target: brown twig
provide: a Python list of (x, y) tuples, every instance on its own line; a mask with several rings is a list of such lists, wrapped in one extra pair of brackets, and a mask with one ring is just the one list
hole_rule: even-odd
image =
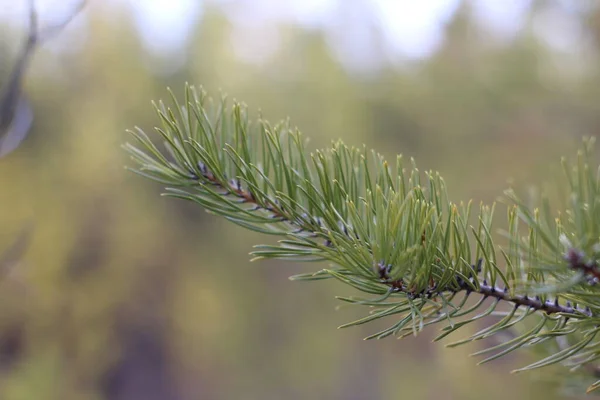
[(391, 266), (384, 266), (380, 264), (377, 266), (382, 283), (386, 284), (393, 290), (405, 293), (412, 298), (425, 297), (430, 299), (435, 297), (442, 292), (450, 292), (457, 293), (463, 291), (470, 293), (477, 293), (487, 298), (493, 298), (499, 301), (503, 301), (512, 303), (517, 307), (521, 306), (544, 312), (551, 314), (561, 313), (565, 314), (593, 316), (590, 308), (581, 309), (573, 307), (568, 301), (565, 305), (560, 305), (557, 297), (553, 301), (547, 300), (543, 302), (539, 296), (533, 297), (525, 295), (510, 295), (507, 289), (503, 289), (494, 285), (490, 285), (484, 280), (476, 285), (476, 274), (481, 271), (481, 259), (476, 266), (472, 266), (475, 273), (470, 277), (470, 282), (466, 282), (462, 277), (456, 276), (456, 288), (448, 287), (438, 290), (437, 285), (431, 282), (427, 289), (417, 292), (413, 289), (406, 286), (402, 279), (396, 280), (391, 280), (389, 274), (391, 270)]
[(565, 256), (565, 260), (567, 261), (569, 266), (572, 270), (579, 271), (583, 272), (586, 276), (590, 278), (590, 283), (596, 283), (600, 282), (600, 268), (595, 260), (590, 260), (586, 261), (585, 253), (575, 248), (569, 248)]

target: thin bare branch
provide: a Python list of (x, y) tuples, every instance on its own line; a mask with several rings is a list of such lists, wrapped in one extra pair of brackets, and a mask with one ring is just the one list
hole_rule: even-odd
[(46, 40), (66, 27), (84, 7), (86, 2), (82, 1), (64, 21), (40, 30), (38, 14), (33, 0), (29, 0), (29, 29), (27, 38), (4, 87), (0, 93), (0, 156), (6, 155), (18, 146), (28, 133), (32, 123), (32, 114), (29, 104), (22, 94), (22, 88), (23, 78), (35, 49)]

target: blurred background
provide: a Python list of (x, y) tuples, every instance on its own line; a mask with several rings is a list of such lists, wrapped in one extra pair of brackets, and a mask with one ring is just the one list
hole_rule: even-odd
[[(315, 283), (289, 282), (288, 275), (315, 270), (322, 266), (274, 262), (249, 263), (248, 251), (266, 239), (205, 213), (196, 205), (160, 197), (161, 187), (123, 170), (130, 160), (119, 146), (130, 139), (124, 130), (137, 125), (150, 132), (157, 121), (150, 100), (167, 99), (166, 87), (181, 95), (185, 82), (204, 86), (215, 98), (226, 92), (274, 122), (289, 117), (311, 140), (312, 148), (327, 146), (332, 139), (375, 148), (391, 159), (398, 153), (414, 157), (422, 169), (440, 170), (454, 200), (494, 201), (511, 182), (522, 188), (556, 179), (561, 155), (572, 156), (583, 136), (597, 134), (600, 121), (600, 5), (597, 1), (521, 0), (286, 0), (147, 0), (91, 0), (85, 10), (62, 32), (37, 51), (24, 85), (35, 112), (33, 131), (16, 151), (0, 161), (0, 249), (9, 246), (27, 221), (35, 221), (33, 240), (18, 266), (0, 282), (0, 399), (402, 399), (556, 399), (568, 397), (558, 378), (567, 372), (558, 368), (511, 376), (508, 371), (533, 359), (526, 351), (482, 367), (467, 355), (479, 348), (476, 344), (453, 350), (432, 342), (435, 326), (417, 338), (365, 342), (362, 338), (384, 326), (375, 324), (341, 330), (335, 328), (368, 310), (342, 306), (333, 296), (357, 294), (334, 281)], [(27, 1), (0, 0), (0, 77), (6, 77), (27, 33)], [(65, 17), (78, 0), (37, 0), (42, 25)]]

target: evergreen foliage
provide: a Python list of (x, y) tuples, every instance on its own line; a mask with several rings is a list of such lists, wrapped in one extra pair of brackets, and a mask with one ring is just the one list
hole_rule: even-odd
[[(507, 211), (498, 212), (499, 206), (450, 201), (443, 178), (436, 172), (419, 170), (412, 159), (407, 162), (402, 156), (389, 163), (378, 153), (336, 142), (326, 149), (309, 152), (304, 137), (286, 121), (273, 126), (263, 119), (251, 123), (246, 107), (240, 103), (214, 102), (202, 91), (187, 86), (183, 105), (172, 93), (172, 105), (154, 104), (162, 126), (157, 128), (162, 148), (139, 128), (131, 131), (136, 143), (124, 145), (136, 164), (134, 172), (165, 185), (166, 195), (197, 203), (209, 211), (245, 228), (280, 238), (277, 245), (258, 245), (252, 254), (255, 259), (273, 258), (300, 261), (326, 261), (328, 266), (315, 272), (291, 277), (297, 280), (336, 279), (365, 293), (366, 297), (340, 297), (341, 301), (370, 307), (368, 315), (343, 327), (367, 323), (387, 316), (394, 321), (388, 328), (370, 335), (369, 339), (416, 334), (429, 325), (441, 325), (437, 341), (464, 327), (483, 320), (484, 327), (450, 347), (508, 333), (510, 339), (477, 352), (485, 363), (524, 347), (547, 346), (549, 355), (516, 371), (524, 371), (562, 362), (573, 369), (587, 368), (600, 357), (600, 341), (596, 338), (600, 327), (600, 266), (600, 173), (593, 159), (593, 139), (586, 140), (573, 166), (563, 159), (565, 178), (558, 186), (564, 189), (565, 207), (553, 209), (545, 196), (537, 207), (530, 207), (511, 189), (502, 198)], [(498, 213), (506, 213), (507, 230), (498, 234)], [(600, 380), (588, 388), (593, 390), (600, 386)]]

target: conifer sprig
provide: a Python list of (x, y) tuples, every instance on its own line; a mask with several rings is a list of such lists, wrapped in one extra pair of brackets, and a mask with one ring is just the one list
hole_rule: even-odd
[(394, 324), (368, 338), (416, 334), (427, 325), (443, 324), (438, 340), (474, 322), (485, 320), (488, 326), (450, 346), (487, 338), (509, 330), (515, 336), (509, 341), (479, 351), (485, 363), (525, 346), (554, 343), (561, 337), (562, 349), (520, 370), (530, 369), (565, 361), (574, 369), (600, 358), (600, 342), (595, 340), (600, 326), (599, 268), (600, 244), (600, 175), (590, 174), (593, 140), (588, 140), (575, 168), (566, 167), (570, 205), (560, 213), (554, 213), (545, 199), (540, 208), (531, 210), (511, 191), (506, 192), (508, 222), (507, 246), (498, 247), (492, 223), (496, 206), (480, 205), (475, 212), (471, 202), (455, 204), (448, 199), (444, 181), (437, 172), (421, 172), (411, 159), (408, 168), (400, 155), (392, 165), (377, 153), (335, 142), (328, 149), (309, 152), (301, 134), (284, 122), (273, 126), (263, 119), (250, 123), (246, 107), (235, 102), (230, 107), (224, 98), (217, 105), (201, 91), (187, 86), (183, 105), (171, 94), (172, 107), (155, 103), (161, 127), (156, 128), (163, 150), (139, 128), (131, 132), (137, 143), (124, 145), (137, 166), (133, 171), (166, 186), (166, 195), (196, 202), (210, 212), (248, 229), (281, 237), (277, 245), (256, 245), (253, 259), (272, 258), (327, 262), (331, 265), (316, 272), (292, 277), (298, 280), (335, 278), (374, 298), (342, 297), (342, 301), (371, 307), (370, 314), (343, 327), (366, 323), (380, 318), (394, 317)]

